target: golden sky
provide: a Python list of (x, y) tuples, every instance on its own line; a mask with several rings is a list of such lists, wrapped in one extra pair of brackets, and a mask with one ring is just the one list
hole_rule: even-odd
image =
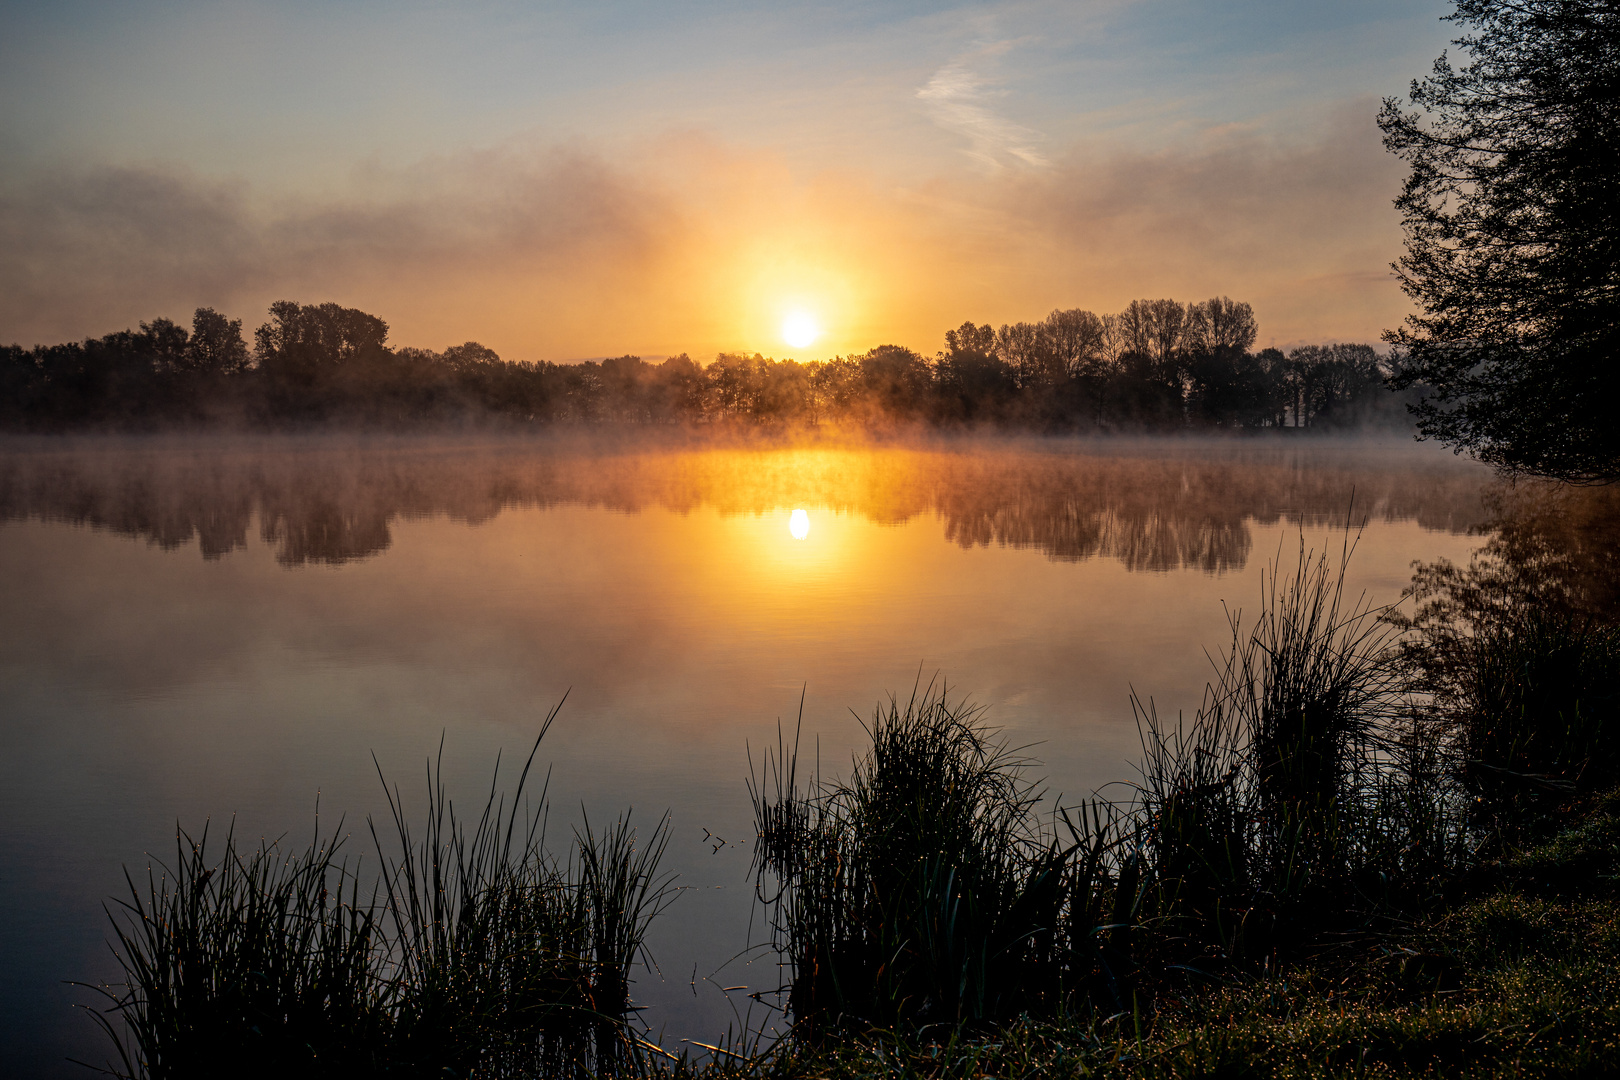
[[(209, 304), (254, 327), (272, 299), (335, 300), (386, 318), (393, 342), (434, 348), (474, 339), (515, 360), (749, 350), (810, 360), (896, 342), (931, 354), (958, 323), (1037, 320), (1056, 307), (1115, 311), (1134, 298), (1230, 296), (1254, 304), (1264, 345), (1375, 338), (1408, 310), (1387, 269), (1401, 242), (1392, 206), (1402, 171), (1381, 149), (1373, 119), (1380, 94), (1398, 94), (1447, 44), (1442, 5), (1371, 0), (1213, 5), (1163, 0), (945, 5), (554, 4), (539, 12), (515, 5), (139, 2), (112, 7), (77, 3), (0, 6), (0, 94), (10, 103), (0, 119), (0, 341), (26, 345), (100, 333)], [(791, 311), (810, 313), (824, 331), (808, 348), (787, 346), (780, 327)]]

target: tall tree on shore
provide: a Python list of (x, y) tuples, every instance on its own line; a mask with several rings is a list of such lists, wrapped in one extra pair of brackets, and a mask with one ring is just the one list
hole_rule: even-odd
[(255, 360), (268, 385), (270, 399), (275, 409), (290, 415), (329, 408), (340, 388), (357, 391), (363, 398), (367, 380), (362, 371), (375, 376), (381, 359), (388, 355), (385, 344), (388, 328), (384, 319), (330, 302), (306, 306), (293, 301), (277, 301), (270, 306), (270, 319), (255, 330)]
[(186, 347), (186, 367), (191, 371), (210, 374), (235, 374), (247, 369), (250, 357), (242, 333), (242, 321), (229, 319), (212, 308), (205, 307), (194, 310), (193, 329)]
[(1385, 99), (1379, 118), (1386, 148), (1407, 162), (1411, 170), (1396, 204), (1404, 219), (1407, 252), (1395, 265), (1401, 284), (1422, 309), (1386, 337), (1401, 355), (1393, 386), (1428, 386), (1416, 410), (1422, 432), (1507, 469), (1574, 480), (1620, 478), (1620, 428), (1609, 416), (1620, 387), (1615, 361), (1620, 344), (1620, 4), (1612, 0), (1457, 0), (1450, 19), (1466, 29), (1455, 43), (1470, 59), (1457, 68), (1442, 54), (1429, 77), (1411, 84), (1409, 112), (1398, 98)]

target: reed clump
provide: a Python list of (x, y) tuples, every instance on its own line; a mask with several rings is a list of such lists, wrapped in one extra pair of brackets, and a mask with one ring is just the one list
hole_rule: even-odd
[(769, 753), (751, 785), (760, 838), (757, 853), (762, 888), (771, 890), (778, 941), (794, 967), (788, 1006), (801, 1021), (801, 1034), (819, 1036), (851, 1026), (986, 1024), (1050, 1006), (1064, 988), (1051, 963), (1061, 943), (1060, 915), (1070, 860), (1067, 848), (1033, 816), (1040, 794), (1023, 776), (1023, 760), (982, 723), (978, 707), (948, 698), (945, 688), (930, 686), (877, 709), (867, 727), (871, 748), (841, 783), (815, 776), (798, 786), (796, 748)]
[[(1196, 713), (1166, 723), (1149, 699), (1132, 698), (1144, 747), (1132, 797), (1037, 813), (1042, 792), (1028, 777), (1029, 760), (997, 739), (978, 709), (931, 687), (880, 707), (866, 726), (871, 745), (845, 780), (798, 779), (797, 748), (781, 740), (750, 780), (758, 830), (757, 866), (779, 947), (792, 970), (787, 1004), (801, 1034), (814, 1041), (839, 1030), (989, 1029), (1018, 1017), (1135, 1016), (1197, 986), (1310, 965), (1355, 963), (1391, 930), (1429, 917), (1481, 852), (1476, 811), (1481, 726), (1445, 723), (1415, 681), (1401, 629), (1383, 608), (1345, 594), (1345, 576), (1355, 546), (1349, 532), (1336, 555), (1301, 545), (1291, 564), (1279, 557), (1266, 571), (1258, 615), (1230, 614), (1232, 636)], [(1556, 650), (1521, 636), (1513, 648), (1482, 637), (1474, 677), (1524, 696), (1554, 669), (1520, 658), (1524, 649), (1581, 673), (1580, 686), (1608, 685), (1608, 636), (1561, 636)], [(1480, 706), (1507, 747), (1545, 746), (1564, 772), (1601, 760), (1615, 726), (1586, 703), (1553, 711), (1556, 716), (1596, 717), (1590, 729), (1549, 738), (1546, 715), (1514, 702)], [(1502, 680), (1489, 664), (1533, 675)]]
[(112, 1038), (118, 1060), (111, 1072), (127, 1077), (184, 1077), (214, 1075), (229, 1061), (256, 1075), (293, 1075), (314, 1070), (370, 1071), (390, 1036), (390, 991), (374, 905), (339, 856), (340, 843), (317, 838), (303, 851), (286, 852), (271, 842), (244, 850), (229, 831), (217, 856), (205, 830), (197, 839), (178, 833), (174, 865), (150, 869), (143, 883), (128, 875), (129, 897), (121, 903), (126, 918), (114, 921), (116, 952), (127, 982), (107, 1011), (92, 1013)]
[(1354, 547), (1348, 537), (1336, 561), (1301, 546), (1291, 571), (1274, 561), (1263, 580), (1261, 611), (1251, 623), (1231, 613), (1232, 639), (1192, 720), (1163, 724), (1150, 702), (1134, 701), (1145, 748), (1133, 820), (1148, 863), (1141, 919), (1155, 928), (1161, 960), (1205, 976), (1295, 958), (1322, 947), (1328, 935), (1353, 933), (1379, 914), (1419, 906), (1460, 852), (1456, 802), (1438, 772), (1439, 731), (1417, 721), (1399, 659), (1398, 634), (1383, 618), (1386, 610), (1344, 595), (1344, 577)]
[(373, 874), (343, 856), (341, 840), (316, 838), (305, 850), (288, 852), (275, 842), (244, 850), (228, 832), (221, 852), (180, 832), (174, 866), (153, 868), (120, 905), (114, 948), (126, 978), (97, 1017), (115, 1045), (114, 1075), (157, 1079), (221, 1076), (581, 1077), (639, 1069), (644, 1042), (629, 1024), (631, 974), (650, 922), (673, 895), (657, 868), (667, 840), (667, 818), (641, 844), (627, 814), (604, 829), (579, 829), (565, 859), (554, 857), (544, 843), (545, 792), (529, 807), (523, 800), (540, 739), (508, 797), (496, 783), (470, 820), (457, 815), (436, 763), (427, 770), (427, 818), (418, 830), (397, 787), (389, 789), (390, 819), (369, 829), (379, 866)]

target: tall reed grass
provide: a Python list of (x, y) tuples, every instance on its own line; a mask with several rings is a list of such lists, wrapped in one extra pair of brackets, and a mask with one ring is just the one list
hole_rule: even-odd
[(1266, 570), (1258, 615), (1230, 614), (1231, 640), (1193, 717), (1164, 722), (1150, 699), (1132, 698), (1144, 748), (1133, 797), (1038, 813), (1041, 791), (1028, 777), (1029, 761), (995, 737), (978, 709), (931, 687), (879, 708), (866, 728), (871, 743), (846, 780), (800, 779), (796, 745), (780, 740), (749, 780), (758, 830), (757, 867), (779, 947), (792, 967), (789, 1009), (811, 1037), (849, 1026), (917, 1027), (1000, 1023), (1019, 1015), (1135, 1013), (1163, 988), (1302, 958), (1389, 915), (1422, 904), (1463, 849), (1455, 789), (1442, 781), (1440, 733), (1414, 714), (1399, 659), (1398, 633), (1366, 599), (1347, 597), (1344, 578), (1355, 545), (1348, 531), (1337, 558), (1301, 545), (1291, 566), (1280, 557)]
[(221, 853), (181, 833), (175, 865), (150, 869), (144, 884), (133, 879), (115, 923), (115, 950), (126, 978), (97, 1017), (116, 1047), (112, 1073), (126, 1077), (275, 1076), (517, 1077), (606, 1075), (641, 1069), (643, 1040), (630, 1026), (632, 972), (650, 922), (673, 895), (657, 867), (669, 837), (666, 817), (641, 844), (627, 814), (599, 831), (586, 823), (561, 861), (545, 845), (545, 787), (531, 804), (524, 798), (541, 741), (556, 714), (551, 711), (511, 793), (501, 793), (499, 762), (486, 799), (470, 819), (458, 817), (437, 761), (428, 765), (426, 819), (418, 828), (398, 787), (387, 786), (390, 818), (369, 828), (379, 866), (370, 873), (340, 857), (341, 840), (318, 837), (305, 850), (288, 853), (276, 842), (243, 851), (229, 832)]
[(777, 879), (777, 927), (795, 968), (789, 1006), (801, 1017), (887, 1026), (906, 1020), (953, 1023), (1016, 1014), (1034, 988), (1016, 976), (1030, 957), (1048, 945), (1037, 938), (1054, 924), (1059, 858), (1030, 822), (1037, 795), (1024, 780), (1019, 758), (978, 721), (979, 710), (931, 686), (876, 710), (868, 728), (871, 748), (844, 783), (813, 777), (804, 789), (795, 785), (796, 756), (767, 755), (762, 773), (751, 780), (759, 835), (759, 870)]
[(1251, 621), (1231, 612), (1232, 637), (1191, 723), (1164, 726), (1150, 704), (1134, 701), (1145, 747), (1138, 807), (1151, 856), (1153, 886), (1149, 911), (1203, 953), (1197, 962), (1214, 968), (1295, 951), (1331, 926), (1341, 930), (1392, 893), (1388, 883), (1406, 878), (1399, 854), (1414, 838), (1404, 834), (1435, 823), (1410, 812), (1424, 776), (1411, 770), (1424, 747), (1412, 741), (1430, 734), (1402, 723), (1410, 713), (1394, 630), (1365, 598), (1347, 599), (1344, 582), (1354, 545), (1348, 533), (1336, 561), (1301, 544), (1293, 567), (1275, 559), (1262, 578), (1260, 613)]
[(340, 843), (317, 836), (305, 850), (288, 852), (275, 842), (242, 849), (232, 831), (225, 834), (222, 851), (210, 851), (207, 829), (196, 839), (179, 832), (174, 865), (149, 869), (144, 883), (127, 874), (129, 893), (114, 921), (115, 951), (126, 976), (121, 994), (107, 989), (111, 1008), (91, 1013), (111, 1039), (117, 1059), (110, 1071), (127, 1077), (197, 1077), (235, 1071), (254, 1076), (372, 1072), (389, 1040), (391, 989), (373, 898), (338, 855)]
[(1100, 992), (1114, 1005), (1128, 995), (1122, 936), (1108, 934), (1110, 924), (1129, 925), (1137, 902), (1135, 861), (1117, 866), (1122, 818), (1107, 802), (1086, 803), (1042, 820), (1035, 812), (1043, 793), (1025, 776), (1026, 760), (983, 722), (981, 709), (932, 684), (877, 708), (866, 726), (871, 746), (844, 781), (813, 775), (800, 787), (796, 749), (780, 741), (749, 781), (759, 836), (756, 865), (779, 945), (793, 967), (789, 1003), (801, 1036), (816, 1038), (853, 1028), (982, 1027), (1028, 1013), (1053, 1015), (1079, 996)]

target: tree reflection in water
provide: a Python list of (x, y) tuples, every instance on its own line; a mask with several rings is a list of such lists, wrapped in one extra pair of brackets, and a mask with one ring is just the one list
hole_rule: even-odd
[(1239, 570), (1248, 563), (1252, 524), (1320, 525), (1362, 515), (1458, 533), (1489, 521), (1481, 493), (1487, 475), (1475, 465), (1403, 442), (1232, 440), (1104, 441), (1019, 439), (941, 440), (917, 444), (609, 443), (554, 438), (528, 439), (200, 436), (66, 440), (10, 440), (0, 444), (0, 521), (68, 522), (140, 537), (168, 549), (196, 542), (206, 559), (244, 547), (254, 527), (284, 565), (349, 562), (387, 550), (392, 521), (434, 514), (477, 525), (513, 507), (583, 506), (630, 512), (657, 506), (682, 513), (707, 507), (728, 515), (810, 505), (895, 525), (928, 513), (939, 516), (948, 539), (962, 547), (997, 544), (1038, 549), (1056, 561), (1114, 557), (1131, 570)]
[(1418, 566), (1412, 589), (1420, 604), (1416, 618), (1419, 623), (1445, 623), (1461, 629), (1533, 609), (1546, 613), (1611, 624), (1620, 621), (1620, 486), (1587, 487), (1536, 480), (1493, 484), (1484, 494), (1485, 519), (1479, 530), (1490, 537), (1465, 568), (1444, 560)]

